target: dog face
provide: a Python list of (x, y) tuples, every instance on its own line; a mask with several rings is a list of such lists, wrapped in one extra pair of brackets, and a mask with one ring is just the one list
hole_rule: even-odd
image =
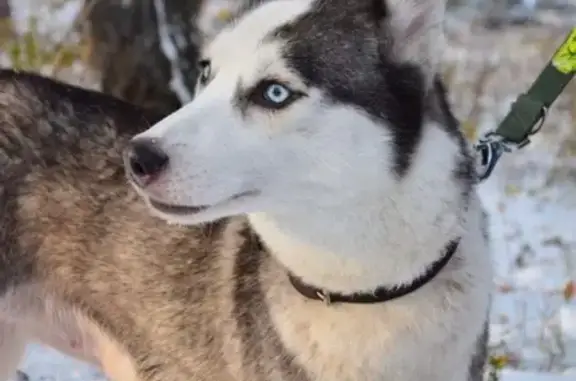
[(431, 84), (437, 61), (435, 54), (442, 37), (440, 25), (444, 8), (443, 2), (420, 0), (374, 0), (364, 1), (334, 0), (278, 0), (266, 3), (249, 12), (217, 35), (204, 51), (200, 62), (201, 72), (194, 100), (135, 138), (126, 153), (126, 164), (129, 177), (155, 213), (169, 221), (186, 224), (197, 223), (236, 214), (290, 210), (294, 208), (328, 208), (386, 192), (404, 179), (410, 171), (425, 121), (425, 95)]

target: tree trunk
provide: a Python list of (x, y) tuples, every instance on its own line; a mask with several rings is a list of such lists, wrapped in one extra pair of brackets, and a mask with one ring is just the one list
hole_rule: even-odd
[(8, 0), (0, 0), (0, 19), (5, 19), (11, 17), (11, 13), (10, 4)]
[(197, 17), (202, 5), (202, 0), (132, 0), (128, 5), (126, 0), (85, 0), (82, 28), (82, 32), (90, 47), (88, 63), (101, 74), (101, 87), (103, 91), (144, 107), (168, 114), (190, 100), (198, 73), (197, 66), (198, 50), (202, 40), (196, 26)]
[(14, 33), (11, 20), (11, 11), (10, 4), (9, 0), (0, 0), (0, 44), (6, 40), (12, 37)]

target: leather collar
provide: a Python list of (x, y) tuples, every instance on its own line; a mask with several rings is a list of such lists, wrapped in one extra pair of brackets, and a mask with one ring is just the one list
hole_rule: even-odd
[(409, 294), (417, 290), (435, 278), (451, 259), (458, 248), (459, 238), (448, 243), (444, 250), (442, 257), (432, 263), (426, 271), (421, 275), (408, 284), (395, 287), (380, 287), (369, 293), (361, 293), (345, 294), (329, 292), (304, 283), (293, 274), (288, 274), (290, 282), (297, 291), (304, 296), (310, 299), (322, 301), (328, 304), (337, 303), (366, 304), (372, 304), (386, 302)]

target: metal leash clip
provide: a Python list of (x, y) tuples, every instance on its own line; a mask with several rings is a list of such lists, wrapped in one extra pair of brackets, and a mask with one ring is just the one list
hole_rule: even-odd
[(513, 142), (507, 139), (495, 131), (489, 131), (482, 137), (474, 147), (478, 153), (477, 173), (480, 181), (482, 181), (489, 177), (493, 171), (498, 161), (502, 155), (522, 148), (530, 143), (529, 137), (539, 132), (544, 124), (549, 110), (544, 106), (541, 110), (541, 115), (540, 119), (529, 132), (524, 140), (520, 142)]
[(484, 180), (490, 176), (503, 153), (512, 151), (511, 145), (504, 140), (501, 136), (492, 131), (484, 135), (475, 146), (476, 151), (479, 153), (477, 163), (477, 174), (480, 181)]

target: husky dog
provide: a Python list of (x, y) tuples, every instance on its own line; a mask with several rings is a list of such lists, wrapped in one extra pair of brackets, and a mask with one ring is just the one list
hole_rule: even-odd
[(442, 83), (436, 74), (442, 46), (443, 2), (426, 0), (277, 0), (255, 7), (226, 27), (203, 51), (196, 98), (163, 120), (119, 100), (37, 76), (3, 71), (0, 80), (0, 379), (11, 376), (26, 341), (37, 340), (102, 367), (110, 378), (119, 381), (263, 380), (308, 381), (360, 380), (433, 381), (480, 381), (485, 363), (491, 273), (484, 214), (475, 191), (476, 178), (472, 156), (448, 104)]

